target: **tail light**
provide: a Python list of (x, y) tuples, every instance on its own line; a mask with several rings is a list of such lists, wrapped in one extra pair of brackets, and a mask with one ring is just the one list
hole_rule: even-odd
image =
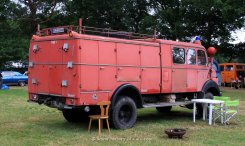
[(30, 97), (32, 101), (38, 101), (38, 95), (36, 94), (32, 94)]

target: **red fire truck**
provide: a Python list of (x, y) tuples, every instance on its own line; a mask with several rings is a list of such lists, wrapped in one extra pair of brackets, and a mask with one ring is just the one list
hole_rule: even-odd
[[(111, 101), (110, 114), (109, 114), (111, 123), (115, 128), (122, 129), (126, 129), (131, 127), (135, 124), (137, 117), (137, 108), (147, 108), (154, 107), (160, 112), (167, 112), (171, 110), (172, 106), (184, 105), (188, 108), (192, 109), (191, 99), (196, 98), (212, 98), (213, 95), (220, 95), (220, 91), (215, 79), (214, 70), (212, 73), (211, 63), (206, 50), (203, 46), (199, 44), (158, 39), (153, 36), (149, 36), (121, 31), (116, 31), (108, 29), (101, 29), (82, 26), (81, 23), (78, 27), (72, 26), (68, 26), (49, 28), (38, 30), (37, 34), (33, 36), (30, 43), (29, 56), (29, 78), (28, 83), (29, 101), (47, 105), (62, 111), (65, 119), (70, 122), (76, 122), (84, 119), (92, 112), (96, 111), (96, 104), (101, 101)], [(199, 113), (203, 112), (200, 104), (197, 109)]]

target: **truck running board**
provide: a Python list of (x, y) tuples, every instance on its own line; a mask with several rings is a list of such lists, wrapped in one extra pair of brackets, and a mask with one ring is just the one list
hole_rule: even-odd
[(149, 103), (143, 104), (144, 109), (145, 108), (156, 107), (161, 107), (174, 106), (178, 106), (190, 104), (193, 102), (189, 101), (184, 101), (180, 102), (182, 101), (178, 101), (176, 102), (163, 102), (153, 103)]

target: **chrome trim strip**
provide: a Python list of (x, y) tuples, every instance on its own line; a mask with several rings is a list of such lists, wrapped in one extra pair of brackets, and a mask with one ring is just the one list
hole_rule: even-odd
[(35, 65), (67, 65), (67, 63), (53, 62), (35, 62)]
[(94, 93), (92, 94), (97, 93), (101, 93), (99, 92), (104, 93), (108, 93), (112, 91), (110, 90), (102, 90), (98, 91), (82, 91), (79, 93), (83, 94), (85, 94)]
[[(99, 66), (97, 67), (101, 66), (116, 67), (123, 67), (138, 68), (144, 69), (145, 68), (160, 68), (175, 69), (185, 69), (200, 70), (209, 70), (209, 68), (198, 68), (199, 67), (205, 67), (203, 66), (197, 66), (197, 68), (192, 68), (194, 67), (193, 66), (189, 67), (180, 67), (164, 66), (163, 67), (157, 66), (143, 66), (127, 65), (123, 65), (107, 64), (96, 64), (80, 63), (72, 63), (75, 65), (90, 66)], [(37, 65), (66, 65), (67, 67), (67, 63), (48, 63), (40, 62), (42, 63), (38, 62), (40, 63), (34, 63)]]

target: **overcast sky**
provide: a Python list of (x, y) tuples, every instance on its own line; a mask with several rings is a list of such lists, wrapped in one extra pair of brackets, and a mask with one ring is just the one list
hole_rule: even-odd
[(232, 35), (235, 41), (231, 42), (235, 44), (242, 42), (245, 42), (245, 28), (243, 28), (241, 29), (236, 31), (232, 33)]

